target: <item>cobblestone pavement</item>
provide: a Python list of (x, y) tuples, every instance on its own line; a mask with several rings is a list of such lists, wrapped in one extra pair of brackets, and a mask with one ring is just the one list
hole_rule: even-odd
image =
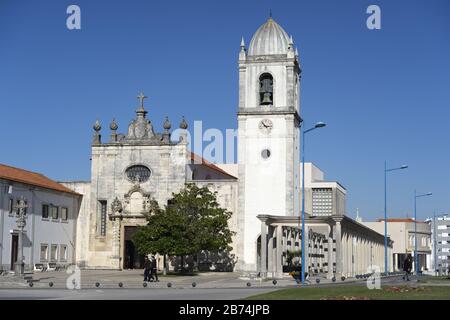
[[(12, 275), (0, 276), (0, 289), (29, 287), (30, 282), (34, 288), (48, 288), (51, 284), (53, 288), (66, 288), (68, 280), (70, 285), (75, 278), (75, 282), (81, 282), (81, 288), (85, 289), (92, 288), (118, 288), (120, 282), (123, 288), (143, 288), (143, 270), (137, 270), (111, 271), (107, 270), (81, 270), (80, 281), (71, 273), (66, 273), (65, 271), (37, 272), (26, 276), (27, 279), (18, 278)], [(194, 283), (195, 287), (210, 288), (227, 288), (256, 287), (274, 287), (272, 280), (266, 281), (244, 278), (237, 273), (220, 272), (210, 272), (208, 273), (200, 273), (196, 275), (159, 275), (159, 282), (148, 282), (146, 287), (159, 288), (167, 288), (169, 285), (174, 288), (192, 288)], [(293, 278), (286, 278), (281, 280), (277, 280), (276, 286), (295, 286), (296, 284)]]
[[(166, 276), (160, 275), (160, 282), (147, 282), (145, 288), (143, 284), (143, 270), (135, 270), (113, 271), (107, 270), (81, 270), (81, 274), (79, 279), (73, 277), (73, 274), (64, 271), (40, 272), (27, 275), (27, 279), (17, 278), (12, 275), (6, 275), (0, 276), (0, 299), (99, 299), (136, 299), (165, 300), (190, 299), (194, 300), (239, 299), (253, 295), (272, 291), (280, 288), (295, 287), (300, 286), (290, 277), (278, 280), (274, 283), (270, 280), (266, 281), (244, 278), (238, 273), (221, 273), (217, 272), (201, 273), (194, 275), (170, 275)], [(407, 284), (411, 286), (444, 285), (450, 285), (449, 281), (441, 283), (419, 283), (413, 276), (412, 281), (406, 283), (399, 275), (382, 278), (382, 285), (400, 285)], [(315, 278), (308, 282), (306, 286), (329, 286), (354, 284), (359, 285), (366, 285), (366, 279), (354, 279), (338, 280), (334, 283), (324, 278), (320, 278), (320, 283), (316, 283)], [(71, 285), (73, 279), (81, 283), (81, 290), (67, 290), (67, 281)]]
[[(143, 270), (125, 270), (121, 271), (107, 270), (82, 270), (79, 279), (71, 273), (64, 271), (36, 272), (32, 274), (27, 274), (25, 279), (16, 277), (12, 275), (6, 275), (0, 276), (0, 289), (10, 289), (29, 288), (31, 283), (33, 288), (43, 288), (66, 289), (68, 285), (73, 287), (73, 280), (76, 284), (81, 283), (81, 289), (102, 289), (125, 288), (144, 288), (143, 275)], [(299, 286), (293, 278), (288, 276), (275, 282), (271, 280), (263, 281), (259, 279), (251, 279), (243, 277), (239, 273), (227, 272), (207, 272), (194, 275), (159, 275), (159, 282), (150, 282), (146, 283), (146, 288), (218, 288), (270, 288), (293, 287)], [(314, 278), (307, 282), (307, 286), (322, 286), (344, 284), (355, 284), (366, 285), (366, 280), (350, 278), (343, 281), (339, 278), (334, 284), (331, 280), (324, 278)], [(383, 279), (383, 284), (397, 284), (404, 283), (399, 275), (388, 277)], [(421, 283), (421, 285), (435, 285), (438, 283)], [(409, 284), (417, 283), (414, 277)], [(316, 279), (320, 279), (320, 283), (316, 283)], [(447, 281), (444, 285), (450, 285)]]

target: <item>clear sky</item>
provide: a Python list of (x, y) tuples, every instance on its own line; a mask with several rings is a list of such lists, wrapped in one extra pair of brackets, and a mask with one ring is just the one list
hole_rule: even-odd
[[(271, 9), (275, 20), (290, 34), (299, 50), (302, 67), (301, 112), (307, 126), (323, 120), (327, 127), (308, 134), (306, 157), (322, 169), (329, 180), (337, 180), (348, 189), (347, 212), (352, 217), (358, 207), (364, 219), (376, 219), (383, 214), (383, 166), (386, 159), (390, 166), (409, 165), (409, 169), (390, 173), (388, 208), (391, 216), (412, 216), (414, 191), (434, 193), (432, 197), (419, 199), (419, 218), (433, 213), (450, 212), (450, 110), (450, 0), (408, 1), (355, 0), (273, 1), (266, 0), (122, 1), (55, 0), (51, 1), (0, 0), (0, 162), (40, 172), (56, 180), (88, 180), (90, 176), (90, 148), (93, 124), (97, 118), (103, 123), (103, 135), (109, 135), (109, 123), (114, 116), (124, 133), (137, 105), (136, 95), (142, 90), (149, 98), (146, 103), (152, 123), (160, 132), (165, 115), (169, 116), (175, 128), (183, 114), (191, 126), (194, 120), (203, 120), (203, 128), (236, 128), (237, 94), (237, 61), (241, 36), (249, 43), (254, 32), (267, 18)], [(67, 30), (66, 25), (66, 9), (71, 3), (81, 7), (81, 30)], [(377, 4), (381, 9), (381, 30), (370, 30), (366, 28), (367, 6)]]

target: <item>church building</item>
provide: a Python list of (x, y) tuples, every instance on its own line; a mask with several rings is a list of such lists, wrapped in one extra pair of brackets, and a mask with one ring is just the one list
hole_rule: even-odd
[[(145, 96), (140, 94), (135, 118), (128, 126), (124, 134), (118, 133), (119, 125), (114, 119), (109, 125), (110, 135), (102, 135), (102, 125), (98, 120), (93, 126), (91, 182), (65, 182), (65, 186), (84, 196), (78, 217), (76, 236), (76, 259), (79, 267), (100, 269), (122, 269), (142, 267), (142, 257), (135, 250), (131, 238), (137, 227), (146, 224), (144, 214), (148, 212), (150, 200), (154, 199), (162, 206), (188, 182), (217, 191), (219, 204), (233, 213), (230, 222), (230, 229), (236, 232), (232, 242), (233, 270), (250, 273), (257, 272), (264, 276), (280, 277), (287, 262), (287, 251), (300, 248), (299, 216), (300, 212), (300, 129), (301, 125), (300, 92), (301, 67), (298, 53), (292, 37), (270, 17), (254, 34), (247, 48), (242, 38), (238, 61), (239, 83), (239, 98), (237, 114), (238, 140), (238, 164), (213, 164), (188, 150), (188, 126), (184, 118), (180, 119), (180, 138), (175, 141), (171, 136), (172, 123), (166, 118), (163, 124), (164, 132), (156, 132), (145, 108)], [(315, 273), (338, 274), (347, 276), (365, 273), (369, 264), (383, 265), (382, 250), (383, 236), (345, 216), (345, 190), (340, 184), (309, 180), (310, 196), (315, 195), (316, 206), (308, 205), (307, 211), (308, 243), (308, 270)], [(355, 266), (354, 253), (364, 258)], [(322, 196), (329, 200), (322, 209)]]

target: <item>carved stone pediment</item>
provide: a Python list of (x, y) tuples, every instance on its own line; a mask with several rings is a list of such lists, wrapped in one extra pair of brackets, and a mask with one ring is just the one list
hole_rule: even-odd
[(138, 182), (137, 181), (130, 189), (124, 196), (124, 205), (123, 210), (125, 215), (130, 214), (140, 214), (144, 215), (150, 213), (151, 194), (142, 189), (142, 188)]

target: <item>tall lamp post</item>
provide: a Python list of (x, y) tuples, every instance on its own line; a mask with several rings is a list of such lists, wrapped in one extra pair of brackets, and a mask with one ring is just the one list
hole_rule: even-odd
[(388, 250), (387, 229), (387, 173), (390, 172), (394, 171), (408, 168), (407, 164), (400, 167), (388, 169), (387, 167), (387, 163), (385, 160), (384, 167), (384, 247), (385, 269), (385, 274), (387, 277), (388, 273)]
[(420, 268), (419, 266), (418, 251), (417, 232), (417, 198), (428, 196), (432, 196), (432, 193), (421, 194), (417, 194), (416, 189), (414, 192), (414, 229), (415, 237), (414, 235), (415, 243), (414, 255), (415, 263), (416, 274), (418, 277)]
[(19, 232), (18, 237), (18, 255), (17, 260), (15, 264), (15, 276), (22, 276), (24, 273), (23, 247), (23, 231), (26, 225), (26, 210), (28, 206), (24, 197), (22, 195), (19, 201), (14, 207), (16, 211), (16, 215), (18, 219), (16, 221)]
[(436, 277), (438, 275), (438, 271), (437, 254), (437, 250), (436, 231), (437, 231), (436, 224), (436, 211), (434, 211), (433, 214), (433, 248), (434, 258), (433, 256), (434, 264), (434, 273)]
[(302, 136), (302, 208), (301, 219), (302, 223), (301, 230), (301, 281), (304, 286), (305, 280), (305, 243), (306, 239), (305, 234), (305, 134), (315, 129), (324, 127), (327, 125), (322, 122), (317, 122), (314, 127), (303, 131)]

